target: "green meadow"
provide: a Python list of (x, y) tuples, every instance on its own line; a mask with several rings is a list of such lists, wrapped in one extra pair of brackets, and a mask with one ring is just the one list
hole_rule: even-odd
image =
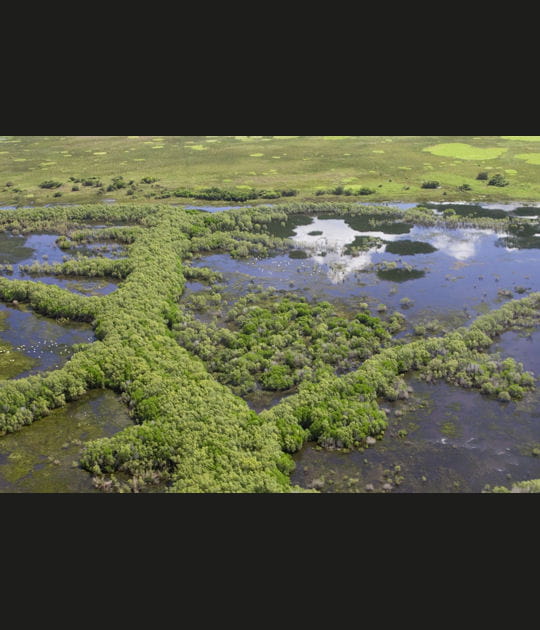
[[(281, 190), (294, 191), (295, 197), (310, 200), (319, 197), (334, 199), (341, 194), (372, 202), (389, 201), (540, 201), (540, 171), (539, 136), (165, 136), (134, 136), (0, 136), (0, 205), (29, 205), (102, 202), (109, 198), (121, 202), (159, 199), (161, 203), (185, 203), (190, 194), (210, 188), (226, 191), (260, 191), (255, 203), (282, 196)], [(503, 187), (488, 184), (488, 180), (477, 180), (479, 172), (502, 175), (508, 184)], [(437, 182), (437, 188), (422, 188), (424, 182)]]

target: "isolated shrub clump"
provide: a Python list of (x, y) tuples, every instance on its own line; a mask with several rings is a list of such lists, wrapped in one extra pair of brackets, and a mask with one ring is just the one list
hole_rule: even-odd
[(491, 186), (502, 187), (508, 186), (510, 182), (503, 176), (500, 174), (496, 174), (491, 178), (489, 180), (487, 184)]
[(63, 183), (55, 180), (47, 180), (42, 182), (39, 185), (40, 188), (45, 189), (51, 189), (60, 187)]

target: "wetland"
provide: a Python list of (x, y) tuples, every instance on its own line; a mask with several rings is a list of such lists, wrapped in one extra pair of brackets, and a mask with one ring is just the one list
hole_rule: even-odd
[[(183, 492), (464, 493), (536, 491), (540, 475), (540, 417), (537, 378), (540, 368), (540, 212), (533, 189), (520, 178), (537, 167), (524, 158), (530, 138), (464, 142), (445, 139), (418, 142), (429, 185), (423, 191), (420, 178), (405, 191), (406, 177), (418, 177), (418, 161), (378, 191), (381, 174), (335, 181), (334, 166), (318, 179), (279, 179), (280, 160), (291, 165), (292, 147), (309, 146), (303, 139), (275, 138), (274, 165), (262, 183), (230, 185), (208, 179), (203, 160), (221, 156), (220, 142), (189, 141), (182, 150), (198, 171), (200, 185), (142, 174), (108, 177), (105, 173), (71, 176), (69, 185), (55, 180), (54, 161), (38, 190), (20, 176), (33, 198), (27, 200), (6, 183), (0, 221), (0, 493)], [(373, 142), (374, 163), (382, 164), (389, 145), (383, 138)], [(327, 137), (328, 146), (353, 147), (348, 137)], [(47, 199), (49, 186), (65, 195), (66, 204)], [(251, 149), (249, 163), (265, 162), (266, 151)], [(246, 149), (257, 140), (237, 138), (224, 141)], [(4, 137), (13, 156), (26, 149)], [(168, 152), (168, 140), (153, 139), (156, 148)], [(110, 159), (98, 146), (94, 163)], [(466, 176), (472, 192), (456, 190)], [(400, 144), (393, 157), (405, 157)], [(453, 170), (460, 178), (441, 177)], [(475, 178), (482, 167), (488, 178)]]

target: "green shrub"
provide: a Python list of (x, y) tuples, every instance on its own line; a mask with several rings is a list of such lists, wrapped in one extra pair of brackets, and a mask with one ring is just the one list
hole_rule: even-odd
[(112, 183), (108, 185), (107, 189), (105, 189), (109, 192), (122, 189), (127, 187), (127, 182), (125, 182), (123, 176), (112, 177)]
[(38, 186), (43, 189), (48, 189), (57, 188), (61, 186), (62, 182), (57, 181), (53, 180), (48, 180), (41, 182)]
[(500, 174), (496, 174), (488, 180), (488, 185), (492, 186), (501, 187), (503, 187), (508, 186), (510, 182), (503, 176)]

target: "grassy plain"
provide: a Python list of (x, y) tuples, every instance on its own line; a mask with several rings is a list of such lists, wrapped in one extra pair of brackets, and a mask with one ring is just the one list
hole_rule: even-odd
[[(165, 192), (182, 188), (194, 190), (210, 187), (232, 190), (293, 188), (299, 199), (314, 199), (318, 191), (342, 186), (355, 194), (363, 187), (375, 190), (371, 195), (357, 197), (370, 202), (391, 201), (540, 201), (540, 162), (538, 158), (538, 136), (155, 136), (0, 136), (0, 205), (29, 205), (102, 202), (109, 197), (118, 201), (141, 201), (157, 199)], [(491, 186), (475, 178), (481, 170), (491, 175), (501, 173), (510, 183), (504, 187)], [(106, 190), (117, 176), (133, 184), (117, 190)], [(102, 186), (85, 186), (69, 178), (79, 179), (94, 177), (101, 180)], [(163, 203), (184, 203), (187, 199), (173, 196), (159, 199)], [(422, 183), (429, 180), (439, 181), (440, 188), (423, 190)], [(55, 181), (62, 184), (55, 188), (39, 188), (43, 181)], [(158, 178), (156, 182), (142, 183), (144, 177)], [(462, 184), (468, 184), (471, 190), (461, 191)], [(339, 199), (330, 193), (322, 198)]]

